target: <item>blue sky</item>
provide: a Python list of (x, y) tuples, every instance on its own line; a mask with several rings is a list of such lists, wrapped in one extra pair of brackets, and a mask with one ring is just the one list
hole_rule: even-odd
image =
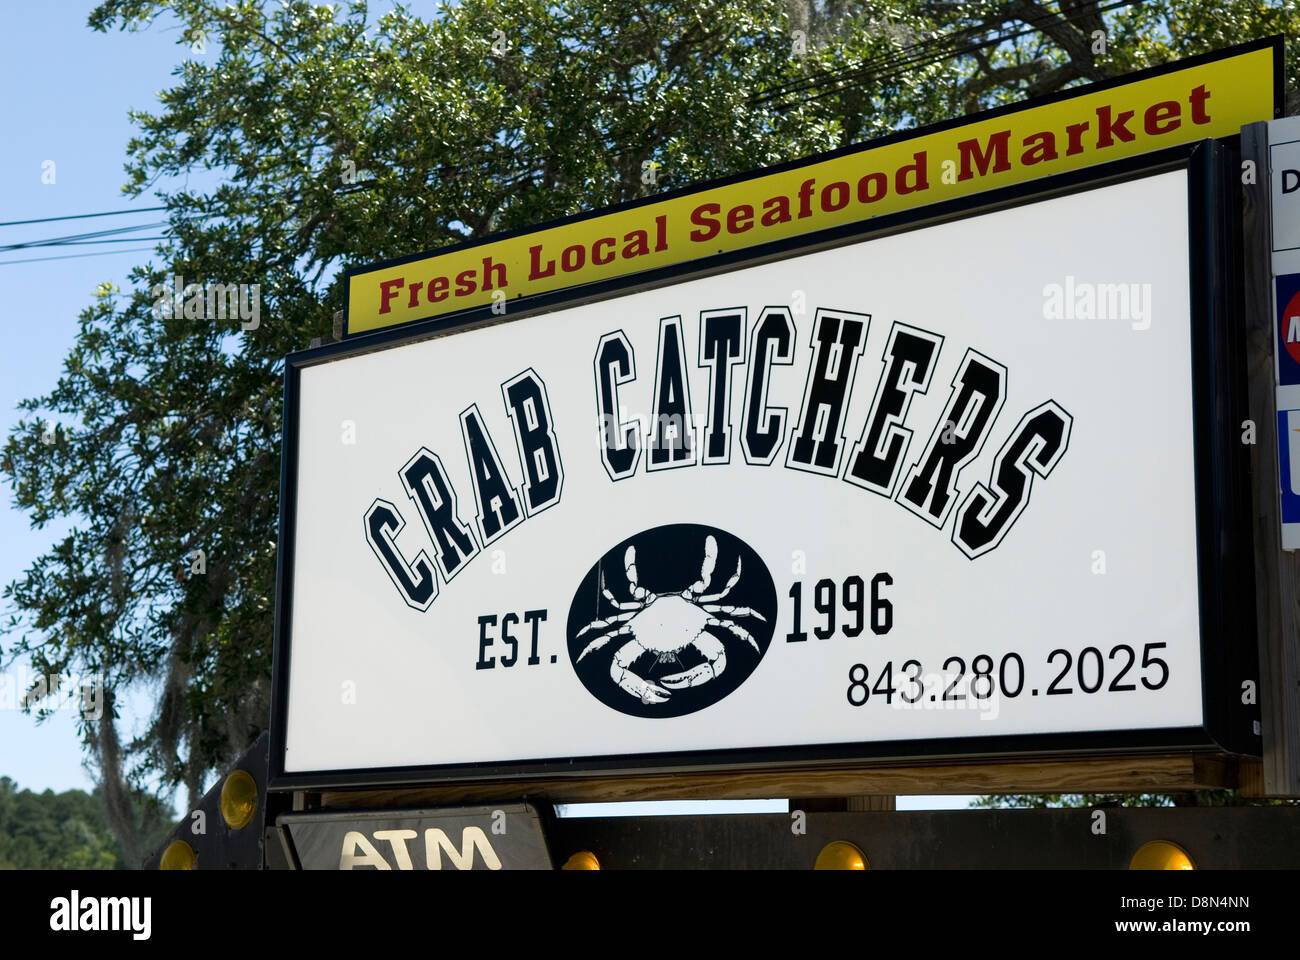
[[(4, 149), (0, 151), (0, 222), (154, 207), (158, 200), (147, 195), (130, 201), (122, 195), (127, 140), (133, 135), (128, 109), (154, 110), (159, 91), (173, 84), (171, 73), (184, 57), (199, 55), (177, 44), (179, 29), (160, 21), (144, 32), (99, 34), (85, 27), (92, 0), (61, 0), (45, 3), (5, 5), (6, 30), (0, 33), (0, 79), (6, 92), (3, 109)], [(92, 300), (95, 288), (108, 280), (124, 288), (130, 267), (151, 255), (134, 251), (152, 244), (118, 243), (108, 245), (0, 252), (0, 319), (4, 343), (0, 353), (0, 425), (6, 435), (19, 418), (18, 401), (47, 392), (59, 376), (66, 351), (74, 340), (79, 312)], [(0, 773), (31, 789), (90, 789), (94, 783), (84, 768), (72, 712), (61, 710), (42, 723), (14, 709), (0, 709)], [(24, 514), (12, 507), (12, 492), (7, 485), (0, 492), (0, 583), (11, 583), (65, 528), (32, 531)], [(0, 245), (157, 221), (160, 214), (143, 212), (129, 216), (0, 227)], [(149, 691), (140, 691), (128, 699), (122, 735), (137, 734), (149, 719)], [(901, 808), (966, 806), (967, 797), (899, 798)], [(600, 804), (587, 813), (648, 812), (649, 805)], [(784, 810), (784, 802), (757, 802), (720, 809)], [(699, 812), (698, 803), (655, 807), (656, 812)], [(65, 259), (40, 259), (103, 251), (109, 254)], [(138, 236), (157, 236), (158, 230), (142, 230)]]
[[(132, 132), (128, 108), (152, 109), (185, 48), (176, 47), (177, 31), (159, 25), (139, 34), (98, 34), (85, 26), (93, 1), (61, 0), (53, 3), (5, 4), (6, 31), (0, 32), (0, 78), (6, 93), (3, 110), (4, 148), (0, 153), (0, 221), (4, 222), (157, 206), (155, 199), (123, 197), (125, 146)], [(58, 379), (65, 353), (74, 340), (79, 312), (91, 302), (95, 288), (107, 280), (123, 287), (130, 267), (150, 254), (129, 252), (152, 244), (135, 242), (0, 252), (0, 318), (4, 347), (0, 352), (0, 422), (6, 435), (19, 418), (18, 401), (47, 392)], [(31, 715), (0, 708), (0, 773), (31, 789), (91, 788), (93, 782), (82, 766), (73, 713), (62, 709), (39, 725)], [(10, 583), (66, 529), (62, 526), (31, 531), (26, 515), (12, 507), (12, 492), (7, 484), (0, 493), (0, 582)], [(158, 212), (0, 228), (0, 245), (159, 221)], [(134, 733), (148, 710), (144, 691), (128, 700), (125, 733)], [(33, 259), (105, 251), (109, 254), (54, 260)], [(158, 236), (158, 229), (140, 230), (140, 237)], [(20, 668), (9, 669), (12, 683)]]

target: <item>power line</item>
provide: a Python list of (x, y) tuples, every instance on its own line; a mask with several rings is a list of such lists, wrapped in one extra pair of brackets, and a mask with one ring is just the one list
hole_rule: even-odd
[[(924, 67), (948, 58), (960, 57), (979, 49), (995, 46), (1040, 30), (1036, 25), (1066, 15), (1059, 11), (1045, 10), (1040, 14), (1023, 20), (1024, 27), (961, 47), (959, 45), (984, 34), (984, 28), (979, 26), (957, 28), (950, 34), (912, 45), (903, 51), (901, 56), (886, 54), (865, 60), (861, 64), (821, 76), (803, 78), (779, 85), (751, 99), (752, 104), (769, 103), (794, 93), (825, 87), (831, 87), (809, 96), (774, 104), (777, 109), (787, 108), (839, 92), (844, 88), (838, 84), (854, 80), (865, 82), (902, 73), (908, 69)], [(1142, 5), (1146, 0), (1116, 0), (1098, 6), (1096, 12), (1100, 14), (1121, 7)]]
[[(823, 86), (827, 88), (797, 99), (783, 101), (778, 107), (787, 109), (792, 106), (807, 103), (842, 92), (850, 81), (868, 82), (889, 77), (891, 73), (884, 71), (851, 71), (841, 75), (829, 77), (809, 85), (806, 89), (815, 91), (817, 87)], [(899, 64), (903, 68), (919, 69), (947, 59), (955, 59), (984, 48), (991, 47), (1036, 31), (1035, 27), (1027, 27), (1014, 33), (1000, 35), (983, 42), (976, 42), (965, 46), (942, 50), (936, 54), (919, 56)]]
[(158, 236), (156, 237), (136, 237), (112, 239), (94, 240), (74, 240), (68, 241), (58, 244), (50, 244), (50, 246), (69, 246), (111, 244), (130, 242), (137, 242), (164, 241), (176, 239), (174, 237), (166, 236)]
[(123, 254), (147, 251), (152, 251), (152, 247), (142, 247), (125, 250), (117, 250), (94, 252), (57, 256), (5, 261), (0, 260), (0, 266), (25, 263), (55, 260), (74, 259), (106, 255)]
[(169, 226), (167, 222), (159, 222), (121, 227), (81, 234), (70, 235), (16, 243), (4, 245), (0, 245), (0, 252), (22, 249), (49, 246), (57, 246), (82, 241), (93, 242), (95, 238), (115, 236), (126, 233)]
[(882, 53), (864, 60), (855, 66), (832, 72), (822, 76), (803, 77), (776, 85), (770, 90), (751, 98), (751, 102), (758, 103), (769, 102), (787, 94), (857, 76), (865, 77), (883, 72), (886, 68), (896, 71), (920, 60), (931, 51), (939, 51), (940, 55), (963, 40), (978, 34), (978, 28), (964, 26), (947, 35), (942, 35), (907, 46), (901, 51)]
[(0, 222), (0, 227), (34, 224), (59, 221), (131, 214), (135, 213), (159, 211), (169, 209), (165, 206), (155, 206), (138, 208), (131, 210), (114, 211), (25, 220)]
[[(908, 46), (902, 51), (903, 57), (888, 52), (866, 60), (858, 65), (820, 77), (801, 78), (776, 87), (755, 100), (773, 99), (782, 94), (854, 78), (871, 79), (901, 67), (916, 65), (927, 65), (947, 55), (958, 56), (986, 46), (994, 46), (1034, 31), (1036, 25), (1055, 18), (1067, 16), (1063, 12), (1044, 9), (1041, 13), (1027, 18), (1006, 18), (1024, 23), (1027, 27), (1011, 34), (1004, 34), (959, 50), (954, 48), (958, 44), (985, 34), (987, 27), (983, 24), (956, 28), (949, 34)], [(1096, 12), (1100, 14), (1121, 6), (1141, 5), (1146, 0), (1119, 0), (1098, 7)], [(929, 56), (934, 51), (940, 51), (936, 57)]]

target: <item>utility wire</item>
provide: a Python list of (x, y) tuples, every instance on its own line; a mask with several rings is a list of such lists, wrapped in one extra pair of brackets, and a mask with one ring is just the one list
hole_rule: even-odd
[(70, 246), (112, 244), (130, 242), (138, 242), (164, 241), (176, 239), (174, 237), (166, 236), (158, 236), (156, 237), (136, 237), (112, 239), (94, 240), (77, 240), (69, 241), (59, 244), (51, 244), (51, 246)]
[[(1016, 39), (1025, 34), (1035, 32), (1036, 28), (1029, 27), (1012, 34), (998, 36), (986, 42), (973, 43), (967, 46), (942, 52), (934, 56), (916, 59), (905, 65), (910, 68), (919, 69), (947, 59), (954, 59), (988, 47), (999, 45), (1008, 40)], [(850, 81), (856, 80), (864, 83), (891, 76), (887, 73), (881, 72), (836, 78), (814, 85), (811, 89), (831, 83), (841, 84), (797, 99), (784, 101), (777, 106), (785, 109), (817, 100), (843, 92)]]
[(0, 266), (16, 264), (56, 260), (74, 259), (106, 255), (122, 254), (149, 251), (154, 248), (142, 247), (125, 250), (115, 250), (74, 254), (59, 256), (32, 258), (18, 260), (0, 261)]
[[(976, 50), (999, 45), (1039, 30), (1037, 24), (1065, 15), (1057, 11), (1046, 10), (1040, 14), (1022, 21), (1026, 26), (962, 47), (957, 46), (984, 33), (982, 27), (964, 27), (946, 35), (906, 47), (901, 55), (887, 54), (866, 60), (862, 64), (822, 76), (801, 79), (782, 84), (751, 99), (751, 103), (767, 103), (790, 94), (854, 80), (867, 81), (900, 74), (909, 69), (927, 66), (944, 59), (963, 56)], [(779, 109), (807, 102), (842, 91), (841, 85), (810, 96), (777, 104)], [(1146, 0), (1116, 0), (1096, 8), (1098, 14), (1121, 7), (1141, 5)]]
[[(926, 60), (931, 51), (942, 51), (940, 55), (960, 55), (971, 49), (955, 50), (955, 45), (984, 34), (987, 28), (980, 25), (958, 28), (949, 34), (906, 47), (902, 52), (905, 56), (900, 57), (893, 53), (885, 53), (865, 61), (857, 67), (852, 67), (821, 77), (803, 78), (779, 85), (770, 93), (763, 94), (759, 99), (771, 99), (783, 93), (860, 76), (864, 78), (881, 75), (888, 67), (892, 73), (896, 67), (904, 67)], [(1020, 20), (1030, 28), (1057, 17), (1064, 17), (1063, 12), (1044, 9), (1040, 14)], [(987, 40), (975, 47), (995, 45), (1023, 35), (1031, 30), (1023, 29)], [(1121, 0), (1098, 7), (1096, 13), (1103, 13), (1120, 6), (1141, 5), (1146, 0)]]
[(969, 27), (959, 29), (948, 35), (936, 37), (905, 47), (901, 50), (880, 54), (864, 60), (855, 66), (849, 67), (820, 76), (805, 77), (779, 84), (750, 99), (755, 103), (764, 103), (790, 93), (858, 76), (868, 76), (881, 73), (887, 68), (892, 72), (899, 72), (932, 51), (938, 51), (941, 55), (956, 44), (979, 32), (974, 28)]
[(165, 210), (167, 206), (140, 207), (130, 210), (113, 211), (25, 220), (0, 222), (0, 227), (34, 224), (59, 221), (110, 216), (125, 215), (142, 212), (149, 212)]
[(93, 242), (95, 238), (115, 236), (121, 234), (169, 226), (166, 221), (115, 228), (94, 232), (56, 237), (5, 245), (0, 245), (0, 252), (22, 249), (49, 246), (55, 246), (82, 241)]

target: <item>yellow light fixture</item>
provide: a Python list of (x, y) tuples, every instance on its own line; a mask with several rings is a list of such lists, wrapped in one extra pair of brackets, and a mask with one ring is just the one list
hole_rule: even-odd
[(159, 870), (195, 870), (196, 854), (194, 850), (187, 842), (178, 839), (170, 843), (159, 860)]
[(561, 870), (597, 870), (601, 869), (599, 862), (595, 856), (591, 852), (584, 850), (576, 853), (569, 857), (562, 867)]
[(226, 779), (223, 785), (220, 800), (220, 808), (223, 819), (231, 829), (237, 830), (249, 825), (257, 809), (258, 793), (256, 782), (250, 774), (243, 770), (235, 770)]
[(1130, 862), (1129, 870), (1195, 870), (1195, 866), (1189, 854), (1174, 842), (1163, 840), (1155, 840), (1144, 844), (1137, 850)]
[(869, 870), (869, 862), (861, 849), (852, 843), (845, 841), (834, 841), (822, 849), (818, 855), (814, 866), (814, 870)]

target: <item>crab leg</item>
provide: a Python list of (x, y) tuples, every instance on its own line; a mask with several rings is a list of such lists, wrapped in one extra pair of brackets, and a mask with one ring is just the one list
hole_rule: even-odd
[(741, 577), (741, 560), (738, 558), (736, 570), (722, 590), (714, 594), (697, 596), (696, 599), (701, 603), (708, 603), (725, 598)]
[(634, 545), (630, 545), (625, 552), (624, 561), (626, 574), (634, 600), (648, 602), (646, 598), (650, 596), (649, 591), (639, 585), (636, 564), (635, 549)]
[(637, 601), (621, 601), (614, 597), (612, 593), (606, 585), (603, 570), (603, 568), (600, 574), (600, 588), (603, 595), (609, 603), (619, 610), (639, 610), (645, 605)]
[(675, 689), (698, 686), (720, 675), (726, 667), (725, 648), (721, 641), (709, 633), (702, 632), (690, 642), (705, 658), (705, 662), (700, 664), (689, 670), (661, 678), (660, 682), (663, 686)]
[(624, 624), (616, 630), (613, 630), (594, 639), (582, 652), (578, 657), (576, 661), (581, 661), (586, 655), (601, 648), (611, 640), (619, 636), (626, 635), (632, 635), (633, 632), (629, 624)]
[(688, 592), (693, 596), (698, 596), (708, 589), (716, 564), (718, 553), (717, 539), (711, 535), (707, 535), (705, 542), (705, 553), (701, 568), (701, 578), (688, 588)]
[(733, 617), (754, 617), (761, 621), (766, 622), (766, 618), (762, 616), (759, 612), (748, 607), (741, 607), (717, 604), (702, 604), (702, 609), (715, 613), (723, 613)]
[(640, 607), (638, 605), (637, 609), (614, 615), (607, 619), (603, 620), (599, 619), (594, 621), (583, 628), (575, 635), (575, 639), (593, 629), (602, 629), (632, 618), (639, 611)]
[(602, 592), (607, 601), (617, 609), (626, 611), (629, 610), (635, 611), (643, 608), (644, 604), (636, 601), (618, 601), (607, 588), (602, 588)]
[(749, 632), (739, 625), (732, 622), (711, 617), (706, 622), (706, 626), (712, 626), (724, 629), (749, 642), (756, 652), (761, 654), (761, 650), (753, 636)]
[[(670, 692), (636, 674), (631, 668), (636, 660), (648, 652), (634, 637), (617, 650), (612, 658), (610, 672), (611, 677), (620, 688), (647, 704), (664, 702), (669, 698)], [(625, 626), (623, 630), (631, 631)]]

